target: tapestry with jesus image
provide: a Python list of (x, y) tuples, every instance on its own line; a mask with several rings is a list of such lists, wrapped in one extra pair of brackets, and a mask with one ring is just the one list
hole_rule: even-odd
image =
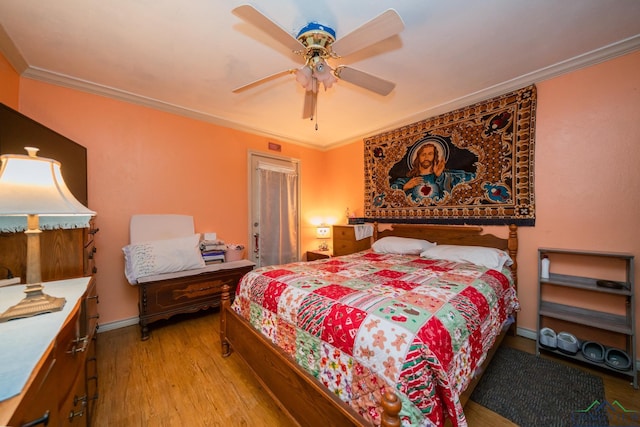
[(502, 224), (535, 225), (534, 180), (534, 150), (536, 89), (533, 85), (486, 101), (368, 138), (364, 140), (365, 176), (365, 221), (464, 224)]

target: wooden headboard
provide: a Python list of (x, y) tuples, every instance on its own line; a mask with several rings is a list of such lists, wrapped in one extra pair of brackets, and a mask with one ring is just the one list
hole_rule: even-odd
[(509, 232), (507, 238), (498, 237), (492, 234), (484, 234), (481, 226), (458, 226), (436, 225), (410, 224), (393, 224), (380, 232), (378, 223), (374, 223), (374, 232), (373, 239), (376, 240), (386, 236), (394, 236), (416, 238), (425, 240), (439, 244), (494, 247), (508, 252), (513, 261), (511, 268), (516, 286), (517, 284), (517, 256), (518, 246), (517, 225), (509, 225)]

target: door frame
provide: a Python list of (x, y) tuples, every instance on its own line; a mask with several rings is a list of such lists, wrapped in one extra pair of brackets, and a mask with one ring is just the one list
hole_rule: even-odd
[(253, 150), (248, 150), (247, 160), (248, 182), (248, 222), (247, 227), (248, 233), (247, 258), (259, 265), (255, 256), (254, 222), (253, 189), (254, 168), (252, 166), (254, 158), (259, 158), (267, 162), (271, 160), (290, 163), (295, 167), (298, 179), (296, 199), (298, 204), (296, 220), (297, 228), (297, 240), (296, 244), (297, 248), (296, 258), (300, 261), (301, 253), (301, 208), (301, 182), (300, 161), (299, 159)]

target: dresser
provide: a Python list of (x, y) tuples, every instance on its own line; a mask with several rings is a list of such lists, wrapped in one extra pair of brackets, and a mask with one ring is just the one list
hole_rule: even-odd
[[(97, 327), (97, 299), (95, 278), (91, 277), (78, 278), (44, 283), (44, 293), (58, 297), (63, 297), (67, 300), (61, 311), (0, 323), (0, 334), (4, 345), (0, 349), (0, 425), (21, 426), (25, 425), (74, 426), (89, 426), (91, 402), (95, 395), (97, 382), (88, 387), (88, 376), (95, 375), (95, 361), (89, 364), (89, 359), (95, 356), (95, 335)], [(23, 285), (0, 288), (0, 310), (4, 311), (23, 297)]]
[(367, 238), (359, 240), (356, 240), (355, 229), (354, 225), (333, 225), (333, 255), (335, 256), (346, 255), (368, 249), (371, 247), (371, 239)]
[[(95, 219), (91, 219), (90, 227), (85, 228), (65, 229), (43, 230), (40, 236), (41, 258), (41, 276), (43, 281), (53, 281), (69, 278), (94, 275), (97, 271), (95, 264), (95, 255), (97, 251), (94, 238), (99, 229), (95, 225)], [(23, 283), (26, 276), (27, 239), (25, 232), (16, 232), (14, 233), (0, 233), (0, 254), (1, 264), (0, 275), (4, 278), (8, 268), (15, 277), (21, 277)]]
[[(50, 426), (71, 424), (89, 427), (98, 393), (98, 380), (96, 350), (98, 322), (98, 299), (95, 258), (97, 252), (95, 238), (99, 230), (95, 226), (95, 217), (87, 228), (44, 230), (41, 234), (41, 274), (45, 287), (44, 292), (54, 296), (64, 296), (67, 300), (62, 312), (50, 313), (25, 319), (14, 320), (0, 325), (0, 342), (4, 343), (7, 338), (7, 325), (14, 327), (40, 320), (48, 325), (50, 320), (65, 312), (68, 316), (60, 322), (59, 329), (50, 333), (48, 348), (39, 350), (41, 357), (34, 366), (26, 386), (19, 395), (8, 399), (0, 399), (0, 425), (23, 425), (38, 419), (42, 426), (47, 418)], [(5, 266), (24, 281), (26, 274), (26, 235), (22, 232), (10, 233), (0, 233), (0, 256)], [(13, 297), (15, 303), (23, 297), (24, 284), (0, 288), (0, 313), (9, 307), (7, 293), (17, 292), (21, 297)], [(28, 328), (12, 345), (19, 346), (31, 341)], [(0, 373), (0, 392), (6, 389), (5, 379), (15, 374), (9, 370), (4, 377)], [(0, 356), (0, 368), (7, 366)], [(67, 296), (66, 292), (72, 292), (71, 298)]]

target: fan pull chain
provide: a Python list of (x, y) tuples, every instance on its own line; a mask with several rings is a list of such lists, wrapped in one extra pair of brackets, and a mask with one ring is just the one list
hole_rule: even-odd
[(317, 111), (317, 93), (319, 86), (317, 79), (314, 76), (313, 81), (313, 88), (314, 94), (312, 97), (312, 111), (313, 111), (311, 119), (315, 121), (315, 128), (316, 132), (318, 130)]

